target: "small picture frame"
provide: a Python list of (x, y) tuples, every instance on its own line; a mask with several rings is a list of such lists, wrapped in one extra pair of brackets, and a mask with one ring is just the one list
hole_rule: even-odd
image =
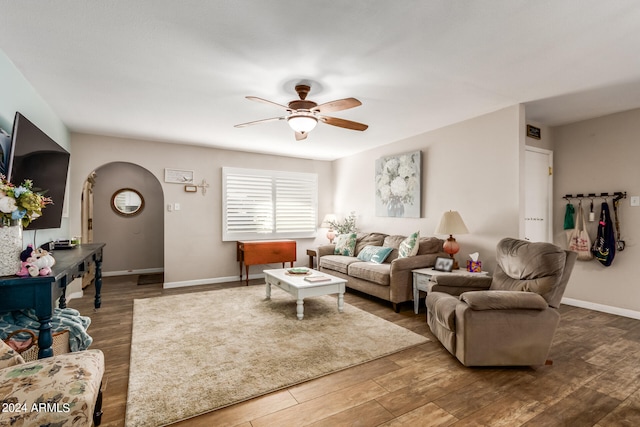
[(184, 191), (193, 193), (197, 192), (198, 187), (195, 185), (185, 185), (184, 187)]
[(435, 262), (434, 269), (434, 270), (438, 271), (447, 272), (451, 272), (453, 268), (454, 261), (453, 258), (439, 257), (437, 257)]
[(540, 140), (541, 138), (541, 129), (537, 127), (535, 127), (531, 125), (527, 125), (527, 136), (534, 139)]
[(164, 177), (165, 182), (170, 183), (189, 184), (193, 184), (194, 180), (194, 172), (190, 170), (186, 170), (174, 169), (165, 168), (165, 179)]

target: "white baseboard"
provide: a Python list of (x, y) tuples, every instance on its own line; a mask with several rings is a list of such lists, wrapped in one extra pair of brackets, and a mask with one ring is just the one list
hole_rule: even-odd
[[(192, 286), (231, 282), (239, 281), (239, 276), (229, 276), (227, 277), (223, 277), (203, 279), (183, 281), (177, 282), (165, 282), (162, 288), (175, 288)], [(250, 274), (248, 279), (257, 279), (264, 278), (264, 273), (258, 273), (256, 274)], [(247, 279), (243, 278), (243, 282)]]
[(66, 299), (67, 302), (73, 299), (78, 298), (82, 298), (84, 294), (84, 293), (81, 289), (80, 291), (71, 293), (70, 295), (65, 295)]
[(595, 303), (584, 301), (568, 298), (562, 298), (561, 303), (568, 305), (592, 310), (616, 315), (640, 320), (640, 312), (632, 310)]
[(102, 273), (102, 277), (120, 276), (129, 275), (146, 274), (163, 273), (165, 268), (149, 268), (147, 269), (126, 270), (120, 271), (111, 271)]

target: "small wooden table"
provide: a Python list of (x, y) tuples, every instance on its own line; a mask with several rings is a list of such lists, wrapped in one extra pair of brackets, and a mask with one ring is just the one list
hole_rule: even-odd
[(313, 249), (307, 249), (306, 252), (309, 258), (309, 263), (308, 267), (312, 269), (316, 268), (315, 267), (314, 258), (317, 257), (317, 251)]
[(431, 268), (424, 268), (420, 269), (412, 270), (413, 276), (413, 291), (414, 311), (417, 315), (419, 311), (419, 290), (427, 293), (431, 291), (431, 285), (432, 283), (430, 279), (435, 276), (442, 275), (467, 276), (485, 276), (489, 273), (485, 271), (479, 272), (470, 272), (465, 269), (456, 269), (449, 272), (438, 271)]
[(242, 282), (243, 274), (243, 263), (246, 271), (246, 283), (248, 286), (249, 276), (249, 266), (262, 264), (279, 263), (284, 267), (285, 262), (290, 262), (291, 268), (296, 260), (296, 240), (266, 240), (262, 241), (237, 241), (237, 258), (240, 268), (240, 279)]
[(271, 296), (271, 286), (275, 286), (287, 292), (296, 298), (297, 302), (297, 306), (296, 311), (298, 320), (302, 320), (304, 316), (304, 303), (303, 299), (307, 297), (327, 295), (337, 293), (338, 297), (337, 303), (339, 312), (343, 313), (345, 286), (346, 280), (324, 273), (320, 273), (314, 270), (312, 272), (312, 276), (326, 276), (329, 280), (314, 283), (304, 280), (308, 276), (298, 275), (287, 275), (287, 269), (264, 270), (266, 283), (266, 297), (268, 300)]

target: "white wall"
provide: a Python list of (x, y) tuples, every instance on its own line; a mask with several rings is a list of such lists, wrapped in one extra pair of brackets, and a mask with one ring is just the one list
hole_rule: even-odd
[[(640, 109), (629, 111), (569, 125), (553, 128), (554, 144), (554, 192), (556, 201), (554, 210), (556, 243), (566, 248), (566, 237), (562, 227), (566, 202), (562, 197), (567, 194), (627, 191), (628, 197), (640, 195), (640, 169), (638, 165), (640, 154), (637, 125), (640, 120)], [(629, 198), (621, 201), (619, 212), (622, 237), (626, 242), (626, 250), (617, 253), (611, 267), (605, 267), (595, 261), (577, 263), (565, 293), (565, 298), (575, 299), (578, 304), (589, 303), (588, 307), (633, 317), (640, 318), (640, 288), (637, 284), (638, 264), (640, 257), (640, 207), (631, 207)], [(597, 222), (587, 223), (591, 238), (595, 239)], [(597, 207), (602, 202), (596, 201)]]
[[(299, 159), (185, 145), (169, 144), (152, 141), (144, 141), (74, 133), (71, 137), (72, 154), (71, 161), (70, 224), (71, 234), (80, 234), (81, 226), (80, 204), (82, 185), (92, 171), (104, 164), (121, 161), (138, 164), (152, 173), (162, 184), (165, 204), (179, 203), (182, 210), (169, 212), (164, 208), (165, 239), (164, 267), (166, 284), (174, 286), (232, 280), (239, 276), (239, 268), (236, 259), (236, 242), (222, 242), (221, 171), (222, 166), (240, 167), (317, 173), (319, 177), (319, 216), (333, 210), (331, 197), (333, 186), (331, 162)], [(210, 186), (204, 196), (200, 193), (185, 193), (183, 185), (164, 182), (164, 168), (194, 170), (196, 184), (205, 179)], [(323, 236), (318, 239), (298, 239), (298, 265), (307, 265), (306, 249), (327, 241)], [(265, 266), (256, 266), (250, 270), (251, 275), (260, 272)]]
[[(454, 236), (462, 248), (457, 258), (462, 263), (466, 263), (467, 255), (478, 250), (485, 268), (491, 271), (495, 266), (495, 246), (502, 237), (520, 237), (521, 162), (524, 152), (523, 106), (514, 106), (437, 130), (416, 136), (335, 161), (335, 205), (337, 213), (344, 214), (356, 211), (359, 230), (406, 235), (419, 229), (422, 236), (432, 236), (443, 212), (449, 210), (458, 210), (471, 234)], [(374, 168), (376, 159), (383, 156), (407, 152), (421, 149), (423, 158), (422, 195), (422, 218), (398, 218), (376, 217), (374, 206)]]

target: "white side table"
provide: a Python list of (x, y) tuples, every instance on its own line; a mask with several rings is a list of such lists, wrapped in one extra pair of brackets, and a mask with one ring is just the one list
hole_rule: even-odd
[(442, 275), (471, 276), (487, 276), (488, 272), (484, 271), (480, 272), (470, 272), (465, 269), (457, 269), (450, 272), (444, 272), (435, 270), (432, 268), (424, 268), (420, 269), (412, 270), (413, 276), (413, 291), (414, 311), (417, 315), (419, 311), (419, 291), (423, 291), (427, 293), (431, 290), (432, 283), (430, 279), (435, 276)]

